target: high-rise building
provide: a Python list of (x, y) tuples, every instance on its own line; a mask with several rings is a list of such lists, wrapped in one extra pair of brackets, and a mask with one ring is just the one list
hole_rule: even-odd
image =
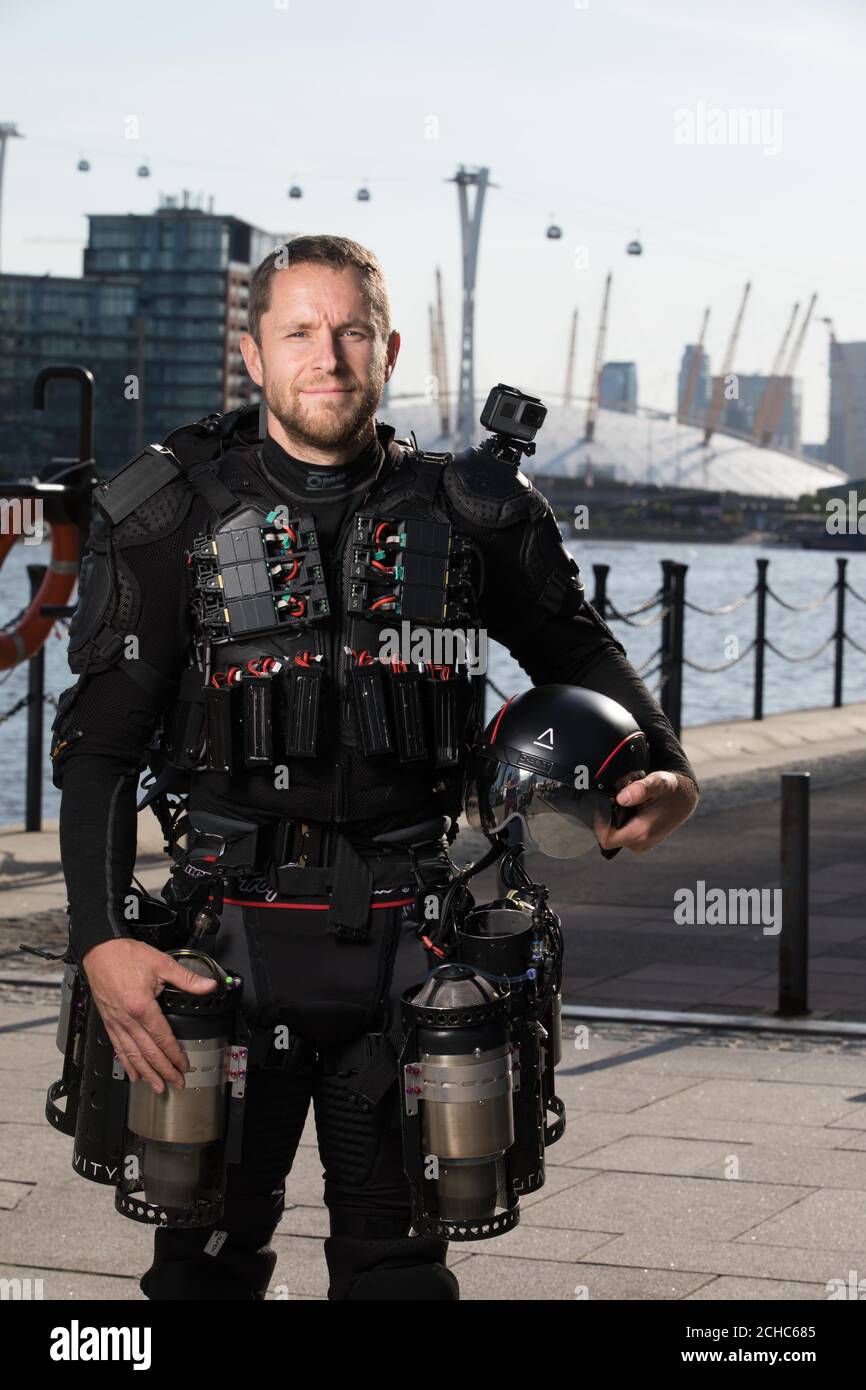
[[(702, 422), (706, 412), (710, 392), (709, 358), (707, 353), (701, 349), (699, 363), (688, 413), (689, 421), (698, 424)], [(677, 415), (681, 414), (693, 358), (698, 350), (697, 344), (689, 344), (684, 349), (678, 377), (677, 398)]]
[(603, 365), (599, 391), (599, 403), (601, 407), (635, 414), (637, 406), (637, 368), (635, 362), (608, 362)]
[[(752, 436), (760, 404), (765, 394), (770, 377), (764, 375), (734, 373), (729, 387), (730, 397), (724, 399), (719, 428), (737, 434)], [(779, 377), (776, 389), (784, 393), (784, 402), (778, 424), (773, 433), (772, 442), (774, 447), (799, 452), (801, 439), (801, 396), (799, 380), (788, 377)]]
[(851, 478), (866, 477), (866, 341), (831, 344), (830, 373), (830, 411), (828, 445), (828, 458), (830, 463), (840, 468)]
[(65, 380), (51, 384), (46, 412), (31, 411), (30, 395), (34, 374), (45, 365), (77, 363), (93, 371), (95, 382), (96, 456), (100, 472), (112, 472), (148, 442), (161, 440), (174, 427), (213, 411), (226, 412), (260, 395), (246, 373), (238, 345), (246, 324), (249, 277), (260, 261), (286, 237), (270, 235), (233, 216), (210, 213), (167, 198), (154, 214), (91, 214), (82, 278), (0, 274), (0, 470), (6, 476), (35, 471), (50, 457), (73, 457), (77, 445), (78, 387)]

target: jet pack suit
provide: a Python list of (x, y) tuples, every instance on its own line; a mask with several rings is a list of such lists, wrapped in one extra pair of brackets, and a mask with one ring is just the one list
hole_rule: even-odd
[[(140, 1285), (151, 1299), (264, 1298), (277, 1258), (269, 1243), (282, 1213), (284, 1190), (312, 1098), (330, 1223), (325, 1245), (332, 1299), (457, 1299), (444, 1240), (410, 1235), (409, 1195), (402, 1163), (396, 1064), (401, 992), (436, 963), (426, 950), (418, 884), (445, 884), (456, 872), (447, 852), (464, 799), (468, 758), (483, 724), (481, 689), (460, 647), (435, 637), (480, 630), (508, 647), (534, 680), (593, 684), (630, 708), (648, 735), (654, 765), (694, 776), (671, 728), (586, 596), (548, 503), (519, 471), (474, 448), (463, 455), (426, 454), (378, 423), (369, 474), (351, 496), (329, 549), (321, 544), (316, 506), (275, 481), (261, 452), (265, 414), (257, 405), (181, 428), (93, 489), (96, 507), (70, 636), (69, 663), (78, 683), (61, 695), (51, 741), (55, 786), (62, 787), (61, 850), (69, 894), (71, 950), (79, 962), (92, 946), (125, 934), (121, 904), (135, 863), (136, 780), (147, 762), (157, 775), (149, 793), (175, 863), (165, 901), (196, 906), (211, 954), (233, 964), (245, 978), (244, 1003), (254, 1038), (241, 1163), (231, 1168), (224, 1216), (214, 1229), (156, 1230), (154, 1261)], [(227, 894), (212, 872), (222, 861), (234, 867)], [(185, 795), (179, 816), (170, 794)]]

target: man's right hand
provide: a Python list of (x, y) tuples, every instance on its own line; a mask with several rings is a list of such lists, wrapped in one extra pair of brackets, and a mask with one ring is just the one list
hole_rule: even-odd
[(129, 938), (115, 938), (91, 947), (82, 960), (94, 1001), (120, 1061), (130, 1081), (146, 1080), (158, 1095), (168, 1082), (183, 1090), (183, 1074), (190, 1068), (187, 1057), (174, 1035), (156, 999), (167, 984), (195, 994), (205, 994), (216, 987), (216, 981), (193, 973), (167, 954), (145, 943)]

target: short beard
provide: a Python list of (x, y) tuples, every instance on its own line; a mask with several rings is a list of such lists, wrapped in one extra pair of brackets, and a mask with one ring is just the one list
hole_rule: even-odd
[(319, 449), (343, 449), (363, 433), (375, 414), (381, 401), (385, 384), (385, 355), (375, 360), (368, 383), (360, 392), (354, 379), (353, 408), (349, 416), (329, 417), (323, 414), (313, 420), (306, 417), (300, 395), (280, 396), (277, 384), (269, 379), (265, 371), (263, 377), (262, 390), (267, 406), (289, 437), (304, 445)]

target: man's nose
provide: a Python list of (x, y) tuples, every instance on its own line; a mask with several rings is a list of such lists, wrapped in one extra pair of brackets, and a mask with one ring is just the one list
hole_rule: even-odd
[(316, 341), (314, 356), (314, 364), (321, 372), (335, 373), (340, 366), (341, 360), (338, 351), (338, 343), (329, 331), (320, 335)]

